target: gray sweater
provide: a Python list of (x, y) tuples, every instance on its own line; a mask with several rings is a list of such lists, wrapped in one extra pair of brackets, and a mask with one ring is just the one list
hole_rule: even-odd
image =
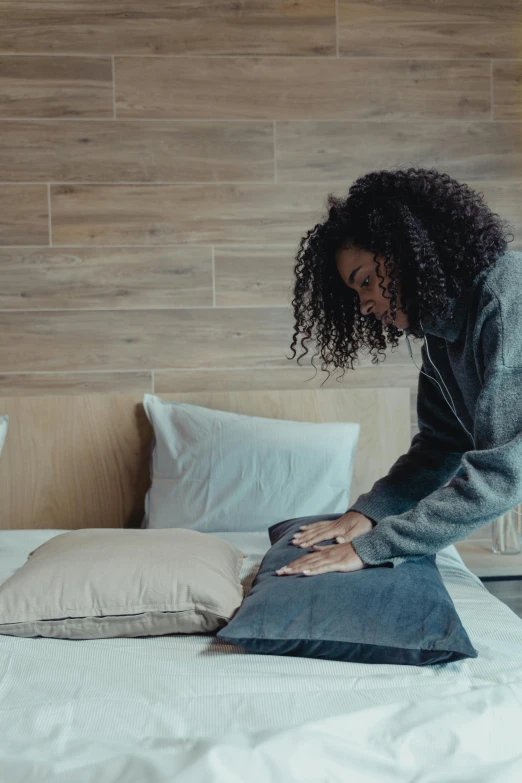
[[(413, 437), (409, 450), (396, 461), (386, 476), (380, 479), (348, 509), (361, 512), (375, 522), (372, 530), (353, 539), (353, 546), (362, 560), (369, 565), (398, 565), (408, 558), (433, 554), (492, 521), (522, 501), (522, 252), (508, 251), (491, 266), (479, 273), (463, 298), (450, 300), (452, 310), (451, 317), (422, 317), (424, 340), (421, 349), (423, 374), (419, 373), (417, 407), (419, 432)], [(457, 414), (473, 437), (475, 445), (449, 406), (449, 396), (433, 364), (437, 367), (451, 396)], [(445, 399), (433, 377), (437, 379), (444, 391)], [(426, 341), (431, 361), (426, 353)]]

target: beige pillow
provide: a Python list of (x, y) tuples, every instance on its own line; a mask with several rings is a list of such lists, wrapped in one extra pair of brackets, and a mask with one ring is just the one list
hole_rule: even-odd
[(212, 633), (227, 624), (243, 601), (243, 590), (239, 575), (245, 555), (229, 543), (212, 535), (185, 529), (140, 530), (128, 529), (81, 529), (57, 535), (30, 553), (25, 564), (0, 586), (0, 633), (25, 637), (39, 636), (72, 639), (149, 636), (177, 633)]

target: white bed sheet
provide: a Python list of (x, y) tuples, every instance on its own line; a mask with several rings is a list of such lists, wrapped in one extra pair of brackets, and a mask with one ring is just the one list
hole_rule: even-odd
[[(25, 639), (0, 635), (0, 780), (10, 783), (43, 782), (149, 783), (210, 781), (264, 783), (319, 781), (447, 783), (457, 780), (478, 783), (520, 783), (522, 775), (522, 620), (493, 596), (466, 567), (453, 545), (437, 554), (437, 565), (479, 658), (428, 667), (362, 664), (246, 653), (209, 635), (174, 636), (136, 639), (82, 640)], [(28, 552), (62, 530), (0, 531), (0, 583), (25, 562)], [(269, 543), (268, 533), (217, 534), (247, 553), (241, 575), (246, 594)]]

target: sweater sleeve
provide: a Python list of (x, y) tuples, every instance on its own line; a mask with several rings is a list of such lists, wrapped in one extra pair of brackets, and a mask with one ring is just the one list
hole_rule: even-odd
[(463, 475), (453, 477), (448, 484), (426, 495), (412, 509), (381, 518), (378, 525), (369, 532), (355, 538), (352, 543), (362, 560), (372, 566), (392, 561), (394, 566), (409, 556), (423, 556), (433, 554), (495, 519), (522, 501), (522, 399), (520, 392), (522, 385), (522, 362), (508, 366), (500, 360), (500, 355), (514, 356), (502, 348), (502, 325), (499, 318), (493, 318), (486, 324), (482, 338), (481, 356), (484, 363), (484, 381), (476, 402), (473, 431), (475, 448), (464, 453), (462, 459)]
[[(422, 365), (419, 375), (417, 397), (417, 416), (419, 431), (413, 438), (408, 452), (397, 459), (386, 476), (379, 479), (368, 492), (361, 495), (346, 511), (358, 511), (372, 520), (374, 526), (385, 518), (408, 511), (427, 495), (445, 484), (458, 470), (463, 455), (470, 444), (470, 440), (450, 408), (433, 376), (441, 383), (429, 362), (424, 343), (421, 347)], [(388, 562), (395, 567), (407, 557), (392, 557)]]

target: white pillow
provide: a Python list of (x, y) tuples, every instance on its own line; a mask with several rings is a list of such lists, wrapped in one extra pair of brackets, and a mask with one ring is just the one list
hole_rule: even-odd
[(185, 403), (167, 402), (152, 394), (145, 394), (143, 404), (155, 434), (151, 463), (152, 485), (147, 494), (142, 527), (157, 528), (181, 527), (206, 532), (265, 532), (271, 525), (293, 517), (345, 512), (349, 506), (354, 459), (360, 431), (359, 422), (328, 423), (302, 422), (244, 415)]
[(1, 455), (7, 434), (9, 418), (6, 414), (0, 417), (0, 453)]
[(229, 543), (216, 537), (189, 530), (143, 530), (104, 528), (85, 528), (56, 535), (29, 554), (27, 562), (0, 586), (0, 634), (28, 637), (40, 636), (71, 639), (152, 636), (174, 633), (212, 633), (227, 624), (243, 601), (243, 587), (239, 577), (245, 554)]

